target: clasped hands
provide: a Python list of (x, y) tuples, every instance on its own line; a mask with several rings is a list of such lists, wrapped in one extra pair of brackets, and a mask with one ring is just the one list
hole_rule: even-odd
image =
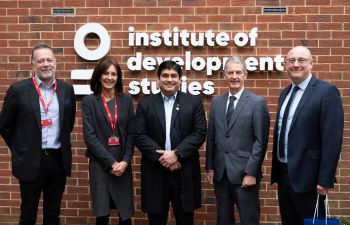
[(120, 176), (124, 174), (128, 165), (128, 163), (124, 161), (120, 161), (122, 162), (114, 162), (112, 165), (111, 174), (115, 175), (116, 176)]
[(181, 164), (178, 160), (178, 158), (174, 151), (156, 150), (157, 153), (161, 155), (161, 156), (159, 159), (160, 164), (166, 168), (171, 171), (173, 171), (181, 169)]

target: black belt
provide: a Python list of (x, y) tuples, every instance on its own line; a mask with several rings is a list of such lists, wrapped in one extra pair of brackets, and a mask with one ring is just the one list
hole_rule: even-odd
[(52, 156), (61, 154), (61, 148), (57, 149), (42, 149), (42, 151), (43, 155), (48, 156)]

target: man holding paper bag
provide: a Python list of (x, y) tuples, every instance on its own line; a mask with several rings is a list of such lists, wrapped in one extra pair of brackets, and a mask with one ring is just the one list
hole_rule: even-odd
[(317, 196), (320, 193), (320, 200), (319, 215), (324, 217), (324, 196), (334, 185), (336, 170), (342, 144), (344, 121), (344, 113), (340, 95), (337, 87), (314, 77), (311, 72), (313, 65), (313, 61), (310, 50), (303, 46), (299, 46), (290, 50), (285, 59), (285, 67), (287, 72), (291, 79), (292, 83), (281, 92), (278, 102), (278, 106), (274, 131), (273, 161), (272, 165), (271, 184), (278, 184), (278, 193), (281, 217), (283, 225), (302, 225), (304, 217), (313, 217)]

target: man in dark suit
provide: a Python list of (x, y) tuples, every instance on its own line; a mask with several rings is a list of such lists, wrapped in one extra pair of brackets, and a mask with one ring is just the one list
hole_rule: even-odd
[(70, 134), (74, 125), (75, 111), (75, 103), (73, 87), (65, 82), (55, 78), (56, 64), (56, 60), (52, 49), (48, 45), (40, 43), (34, 46), (32, 50), (32, 62), (34, 69), (33, 77), (18, 82), (10, 86), (6, 94), (0, 118), (0, 132), (11, 152), (12, 160), (12, 171), (14, 176), (19, 180), (21, 195), (21, 212), (19, 225), (35, 225), (36, 223), (38, 205), (41, 192), (43, 192), (43, 225), (59, 225), (60, 205), (66, 182), (66, 176), (70, 176), (71, 172), (71, 151)]
[(227, 60), (225, 67), (224, 76), (228, 84), (229, 91), (214, 98), (211, 107), (209, 120), (207, 144), (206, 155), (206, 161), (207, 179), (211, 185), (214, 181), (215, 194), (217, 199), (217, 225), (231, 225), (235, 224), (234, 212), (234, 204), (237, 205), (242, 225), (258, 225), (260, 216), (259, 195), (260, 182), (262, 175), (261, 168), (265, 155), (268, 141), (270, 120), (267, 106), (263, 98), (256, 95), (250, 92), (244, 88), (244, 82), (247, 77), (247, 71), (245, 63), (241, 57), (237, 56), (233, 56)]
[(304, 217), (312, 217), (314, 212), (317, 196), (319, 193), (321, 195), (319, 212), (320, 216), (324, 216), (324, 206), (323, 202), (324, 196), (334, 185), (336, 169), (341, 149), (343, 136), (344, 116), (341, 98), (338, 90), (335, 86), (320, 80), (312, 76), (311, 70), (313, 65), (311, 53), (306, 47), (299, 46), (290, 50), (287, 55), (285, 61), (286, 70), (291, 79), (292, 83), (282, 91), (279, 98), (274, 131), (273, 160), (272, 165), (271, 183), (278, 185), (278, 193), (281, 217), (283, 225), (302, 225)]
[(205, 140), (206, 132), (206, 123), (204, 110), (199, 96), (194, 96), (179, 92), (181, 72), (181, 67), (172, 61), (164, 61), (159, 67), (157, 72), (158, 80), (158, 84), (162, 93), (146, 97), (139, 102), (136, 112), (136, 125), (134, 129), (137, 129), (136, 145), (142, 154), (141, 167), (141, 207), (143, 211), (148, 213), (149, 225), (166, 225), (168, 216), (169, 202), (171, 202), (175, 216), (177, 225), (193, 225), (194, 209), (201, 207), (201, 180), (199, 158), (199, 154), (198, 150)]

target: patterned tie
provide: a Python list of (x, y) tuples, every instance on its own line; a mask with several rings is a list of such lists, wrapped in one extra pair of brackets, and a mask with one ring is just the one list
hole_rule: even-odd
[(226, 118), (227, 126), (228, 126), (232, 117), (234, 110), (234, 102), (236, 99), (236, 97), (234, 96), (230, 96), (229, 98), (229, 102), (226, 114)]
[(296, 93), (299, 89), (299, 87), (295, 85), (292, 91), (292, 92), (285, 109), (284, 111), (281, 128), (280, 132), (279, 143), (279, 155), (282, 160), (285, 156), (284, 148), (285, 142), (285, 136), (286, 126), (290, 109), (290, 107)]

